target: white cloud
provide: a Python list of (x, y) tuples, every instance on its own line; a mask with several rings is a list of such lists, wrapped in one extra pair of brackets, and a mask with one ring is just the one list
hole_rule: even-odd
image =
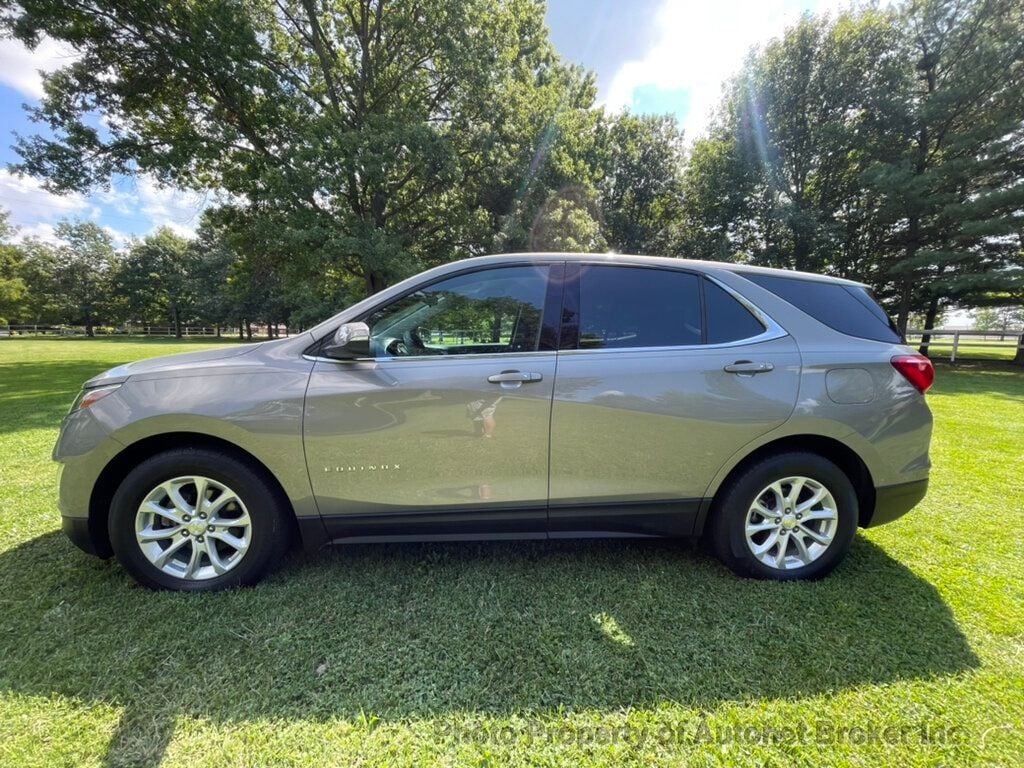
[(189, 237), (193, 235), (200, 221), (202, 213), (210, 203), (209, 194), (162, 186), (152, 177), (147, 174), (119, 188), (102, 191), (95, 196), (109, 212), (116, 212), (116, 217), (108, 214), (107, 218), (115, 218), (133, 223), (133, 232), (140, 235), (154, 231), (160, 227), (167, 227), (178, 234)]
[(94, 219), (97, 212), (85, 196), (77, 193), (58, 195), (46, 190), (38, 180), (29, 176), (19, 176), (6, 169), (0, 169), (0, 207), (10, 211), (12, 224), (23, 228), (19, 235), (24, 237), (28, 231), (49, 226), (45, 221), (58, 218), (88, 215)]
[(162, 187), (152, 177), (146, 176), (139, 179), (137, 185), (139, 208), (143, 214), (153, 221), (154, 227), (165, 226), (182, 235), (189, 236), (193, 235), (198, 224), (202, 213), (209, 203), (207, 194), (187, 191), (171, 187)]
[(709, 2), (694, 2), (690, 0), (664, 0), (654, 23), (661, 33), (643, 58), (624, 63), (612, 78), (604, 99), (605, 106), (614, 111), (631, 106), (636, 89), (646, 86), (654, 86), (662, 90), (687, 90), (689, 98), (689, 110), (682, 124), (690, 140), (703, 132), (720, 97), (723, 83), (739, 70), (744, 58), (752, 46), (763, 44), (797, 21), (805, 10), (831, 12), (849, 6), (849, 0), (713, 0)]
[(34, 50), (30, 50), (19, 41), (12, 39), (0, 39), (0, 82), (14, 89), (32, 99), (40, 99), (44, 94), (40, 70), (48, 73), (72, 62), (76, 57), (75, 51), (64, 44), (49, 38), (43, 38)]
[(20, 226), (12, 239), (16, 242), (28, 239), (34, 239), (46, 242), (55, 243), (59, 242), (54, 225), (47, 222), (40, 222), (29, 226)]

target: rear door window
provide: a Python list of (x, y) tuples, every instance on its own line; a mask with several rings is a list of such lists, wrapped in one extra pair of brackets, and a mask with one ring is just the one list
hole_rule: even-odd
[(868, 290), (863, 287), (837, 283), (743, 272), (743, 277), (768, 290), (824, 324), (842, 333), (860, 338), (897, 344), (903, 340), (882, 308), (876, 303)]
[(637, 267), (588, 265), (581, 268), (579, 284), (579, 349), (592, 349), (699, 345), (702, 340), (699, 278), (693, 274), (679, 271)]

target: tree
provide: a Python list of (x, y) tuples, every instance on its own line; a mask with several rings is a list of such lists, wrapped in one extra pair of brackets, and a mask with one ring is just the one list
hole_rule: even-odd
[(676, 255), (682, 189), (681, 180), (683, 164), (683, 137), (674, 117), (668, 116), (635, 116), (624, 112), (602, 125), (605, 159), (602, 177), (597, 185), (603, 222), (603, 235), (609, 246), (619, 252), (658, 255)]
[(760, 170), (745, 163), (737, 151), (736, 137), (722, 124), (712, 126), (711, 135), (698, 139), (691, 148), (681, 183), (682, 193), (678, 241), (678, 249), (685, 257), (723, 261), (750, 257), (754, 236), (752, 230), (758, 226), (751, 214), (750, 195)]
[(732, 82), (708, 138), (695, 144), (684, 180), (684, 191), (695, 196), (686, 205), (687, 237), (701, 247), (720, 254), (731, 251), (736, 257), (771, 266), (813, 271), (855, 272), (862, 266), (853, 257), (851, 230), (857, 230), (858, 201), (862, 196), (861, 170), (872, 160), (879, 127), (892, 110), (889, 100), (899, 72), (890, 55), (896, 33), (890, 14), (871, 10), (834, 19), (807, 16), (762, 50), (752, 52), (737, 78)]
[(205, 217), (198, 229), (196, 238), (189, 243), (190, 256), (189, 261), (191, 270), (189, 276), (192, 309), (200, 323), (215, 325), (219, 337), (221, 327), (239, 323), (242, 319), (229, 291), (229, 281), (232, 269), (239, 257), (219, 235)]
[(23, 305), (26, 292), (26, 286), (23, 277), (24, 256), (20, 248), (11, 242), (9, 242), (15, 231), (9, 223), (9, 213), (0, 209), (0, 324), (6, 324), (11, 317), (17, 316)]
[(109, 315), (112, 303), (112, 280), (116, 266), (116, 257), (110, 236), (99, 226), (91, 222), (60, 222), (55, 231), (60, 242), (47, 257), (52, 259), (50, 288), (52, 300), (65, 321), (84, 324), (87, 336), (93, 337), (97, 320)]
[(133, 242), (121, 263), (116, 276), (116, 291), (128, 301), (128, 311), (134, 319), (172, 321), (176, 338), (181, 338), (183, 322), (194, 301), (195, 254), (189, 241), (165, 227), (142, 239)]
[(915, 76), (907, 79), (902, 120), (895, 121), (902, 134), (893, 143), (900, 151), (888, 161), (876, 163), (867, 177), (880, 196), (879, 215), (892, 230), (893, 256), (888, 270), (898, 283), (897, 325), (904, 330), (911, 310), (923, 306), (929, 328), (943, 305), (955, 298), (970, 306), (991, 291), (1024, 293), (1021, 220), (1024, 197), (1024, 21), (1018, 0), (914, 0), (903, 9), (901, 61)]
[[(501, 180), (503, 192), (531, 174), (536, 149), (556, 124), (570, 124), (594, 93), (578, 71), (561, 65), (549, 43), (540, 0), (425, 0), (416, 4), (386, 0), (212, 0), (200, 3), (153, 3), (148, 0), (4, 0), (6, 30), (31, 46), (44, 34), (75, 47), (79, 59), (46, 76), (46, 96), (34, 114), (53, 134), (19, 139), (20, 169), (43, 178), (52, 190), (85, 190), (106, 183), (112, 174), (152, 173), (161, 181), (192, 188), (216, 188), (230, 193), (230, 221), (272, 247), (265, 252), (283, 271), (339, 286), (354, 278), (370, 293), (422, 267), (484, 250), (517, 206), (516, 194), (496, 193), (494, 180)], [(89, 124), (96, 110), (108, 116), (103, 132)]]
[(561, 191), (553, 194), (539, 212), (530, 233), (530, 250), (540, 252), (600, 252), (608, 249), (602, 233), (599, 209), (592, 193), (581, 187)]

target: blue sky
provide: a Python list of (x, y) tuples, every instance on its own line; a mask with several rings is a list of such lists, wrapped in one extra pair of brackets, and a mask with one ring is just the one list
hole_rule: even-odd
[[(565, 58), (596, 72), (600, 102), (613, 111), (628, 109), (637, 113), (674, 113), (690, 139), (701, 134), (720, 93), (722, 82), (735, 72), (749, 48), (767, 41), (809, 10), (831, 11), (846, 6), (849, 0), (578, 0), (549, 0), (548, 23), (555, 46)], [(63, 218), (74, 217), (96, 221), (120, 241), (147, 234), (159, 226), (168, 226), (184, 234), (194, 231), (209, 195), (162, 188), (149, 178), (118, 180), (110, 190), (87, 195), (52, 195), (34, 179), (13, 175), (6, 166), (18, 159), (12, 148), (15, 133), (31, 134), (36, 130), (21, 106), (36, 103), (42, 91), (37, 70), (54, 70), (74, 54), (47, 40), (33, 53), (11, 40), (0, 41), (0, 207), (9, 211), (22, 236), (52, 237), (54, 225)]]

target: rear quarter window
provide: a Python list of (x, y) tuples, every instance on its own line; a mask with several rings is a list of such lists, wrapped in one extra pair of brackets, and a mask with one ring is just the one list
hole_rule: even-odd
[(727, 343), (757, 337), (765, 331), (764, 326), (741, 304), (724, 290), (710, 280), (704, 279), (704, 293), (707, 336), (706, 341), (710, 344)]
[(893, 343), (902, 343), (902, 338), (882, 308), (876, 303), (868, 290), (860, 286), (751, 273), (743, 273), (743, 277), (773, 293), (824, 324), (841, 333), (864, 339)]

